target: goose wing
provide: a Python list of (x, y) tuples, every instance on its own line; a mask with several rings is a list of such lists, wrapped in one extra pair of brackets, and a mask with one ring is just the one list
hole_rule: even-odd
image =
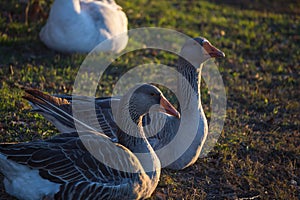
[[(108, 198), (115, 199), (123, 196), (128, 197), (134, 197), (133, 185), (144, 172), (140, 163), (134, 155), (126, 148), (118, 144), (112, 143), (107, 136), (90, 132), (80, 133), (80, 138), (73, 133), (64, 134), (65, 137), (62, 136), (43, 141), (36, 141), (28, 143), (10, 144), (0, 144), (0, 153), (5, 156), (9, 160), (28, 167), (34, 170), (38, 170), (39, 175), (43, 178), (51, 182), (60, 184), (60, 188), (57, 194), (62, 199), (68, 199), (79, 196), (85, 199), (103, 199)], [(117, 168), (110, 167), (106, 163), (114, 163)], [(97, 153), (95, 158), (88, 150), (88, 149)], [(125, 170), (129, 169), (134, 173), (129, 173), (125, 171), (119, 170), (121, 168)]]
[[(60, 137), (44, 141), (37, 141), (28, 143), (10, 144), (1, 144), (0, 149), (1, 153), (7, 156), (8, 159), (29, 167), (33, 169), (38, 169), (40, 175), (44, 178), (57, 183), (61, 183), (79, 181), (91, 181), (107, 183), (113, 179), (116, 183), (129, 175), (121, 171), (116, 170), (99, 161), (110, 161), (112, 159), (120, 165), (124, 165), (124, 167), (132, 167), (137, 166), (139, 169), (139, 162), (132, 153), (123, 146), (114, 144), (106, 137), (99, 140), (102, 136), (96, 136), (88, 134), (80, 137)], [(86, 149), (93, 149), (99, 153), (96, 158)], [(122, 153), (118, 155), (115, 154), (116, 148), (120, 149)]]
[(83, 12), (84, 12), (91, 17), (91, 18), (94, 22), (96, 27), (104, 34), (106, 33), (110, 36), (114, 34), (120, 34), (127, 31), (127, 27), (128, 21), (126, 15), (122, 10), (122, 7), (118, 5), (113, 1), (81, 1), (80, 4), (82, 13)]
[(59, 192), (55, 194), (54, 199), (68, 200), (71, 199), (80, 199), (93, 200), (95, 199), (100, 200), (104, 200), (108, 199), (117, 200), (122, 198), (131, 199), (138, 199), (138, 195), (131, 193), (132, 184), (125, 183), (123, 184), (119, 184), (118, 186), (109, 184), (105, 184), (94, 182), (82, 181), (78, 181), (80, 182), (71, 182), (61, 185), (60, 188)]
[[(35, 89), (27, 88), (29, 89), (25, 89), (26, 94), (25, 94), (24, 98), (30, 102), (33, 107), (33, 111), (39, 112), (41, 114), (58, 128), (59, 131), (64, 133), (69, 132), (76, 132), (75, 120), (77, 123), (77, 125), (83, 126), (85, 129), (90, 130), (102, 132), (116, 142), (116, 136), (117, 126), (112, 115), (111, 110), (111, 102), (118, 102), (117, 100), (110, 98), (97, 99), (97, 101), (95, 105), (94, 98), (78, 96), (73, 96), (73, 97), (64, 95), (60, 96), (52, 96)], [(72, 102), (74, 103), (76, 100), (76, 108), (80, 108), (80, 111), (76, 112), (77, 117), (81, 119), (79, 120), (73, 116), (72, 109)], [(95, 106), (96, 115), (92, 115), (95, 111), (90, 109), (94, 104)]]

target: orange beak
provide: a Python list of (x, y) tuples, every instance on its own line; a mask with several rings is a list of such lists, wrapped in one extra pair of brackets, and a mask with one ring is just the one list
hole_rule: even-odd
[(174, 107), (165, 97), (161, 96), (160, 105), (160, 111), (169, 114), (178, 118), (180, 118), (180, 114)]
[(210, 56), (216, 58), (221, 58), (225, 57), (225, 53), (218, 49), (208, 42), (204, 42), (203, 45), (203, 47)]

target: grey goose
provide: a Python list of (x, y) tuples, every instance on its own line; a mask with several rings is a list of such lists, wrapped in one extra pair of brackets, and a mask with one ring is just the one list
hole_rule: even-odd
[[(52, 138), (46, 140), (27, 142), (15, 144), (0, 144), (0, 171), (4, 176), (4, 183), (6, 192), (20, 199), (28, 200), (49, 199), (88, 199), (92, 200), (97, 199), (144, 199), (150, 197), (157, 185), (159, 180), (161, 167), (159, 160), (144, 134), (140, 121), (143, 115), (153, 107), (159, 110), (164, 106), (164, 111), (170, 114), (177, 114), (173, 107), (156, 87), (146, 84), (135, 87), (120, 100), (119, 105), (117, 119), (119, 127), (123, 131), (116, 135), (122, 142), (122, 144), (111, 142), (111, 139), (102, 133), (90, 131), (86, 131), (79, 133), (80, 137), (73, 133), (64, 133)], [(34, 96), (27, 95), (28, 100)], [(128, 118), (128, 110), (130, 115)]]

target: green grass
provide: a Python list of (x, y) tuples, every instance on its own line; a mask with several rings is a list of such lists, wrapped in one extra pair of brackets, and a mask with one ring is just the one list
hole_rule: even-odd
[[(300, 19), (299, 2), (281, 0), (273, 2), (268, 0), (258, 1), (148, 1), (144, 0), (118, 1), (127, 14), (130, 28), (153, 26), (175, 29), (193, 37), (200, 35), (206, 37), (216, 46), (225, 52), (226, 59), (218, 60), (228, 99), (227, 117), (223, 131), (215, 148), (206, 158), (199, 159), (195, 165), (181, 171), (164, 170), (158, 187), (152, 199), (234, 199), (258, 196), (261, 199), (300, 199), (300, 193), (300, 115), (299, 91), (300, 73)], [(63, 55), (48, 49), (38, 40), (38, 32), (46, 20), (40, 12), (30, 18), (27, 26), (25, 22), (25, 5), (15, 0), (0, 2), (0, 142), (20, 142), (49, 137), (57, 132), (53, 126), (39, 115), (31, 112), (29, 104), (21, 98), (23, 94), (22, 87), (27, 86), (38, 88), (50, 93), (71, 93), (74, 79), (85, 55)], [(105, 76), (106, 80), (102, 82), (98, 89), (100, 95), (109, 95), (119, 73), (138, 63), (173, 61), (173, 56), (163, 52), (146, 51), (130, 53), (115, 62), (113, 67)], [(50, 2), (42, 5), (45, 13), (49, 12)], [(208, 97), (204, 88), (204, 99), (206, 103)]]

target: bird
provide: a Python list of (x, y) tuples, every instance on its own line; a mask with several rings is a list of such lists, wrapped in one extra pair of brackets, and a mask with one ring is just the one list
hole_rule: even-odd
[[(189, 115), (179, 118), (158, 112), (148, 114), (143, 118), (144, 124), (152, 123), (152, 126), (145, 126), (144, 132), (148, 133), (156, 133), (159, 127), (164, 127), (155, 135), (148, 140), (160, 159), (163, 168), (178, 170), (183, 169), (195, 163), (199, 157), (208, 133), (208, 129), (207, 120), (201, 104), (200, 88), (201, 76), (201, 72), (205, 61), (211, 58), (221, 58), (225, 57), (225, 53), (215, 47), (206, 38), (198, 37), (186, 41), (181, 50), (176, 68), (179, 73), (177, 88), (178, 94), (182, 94), (183, 98), (181, 102), (184, 104), (180, 105), (181, 112), (188, 110), (192, 112), (196, 110), (195, 116)], [(117, 108), (120, 101), (118, 97), (102, 97), (98, 98), (82, 96), (75, 96), (61, 95), (44, 97), (41, 94), (39, 98), (46, 102), (42, 107), (35, 102), (31, 102), (33, 109), (41, 114), (47, 119), (51, 121), (61, 132), (67, 132), (75, 130), (74, 120), (77, 120), (72, 115), (72, 102), (80, 102), (80, 106), (76, 106), (81, 108), (79, 114), (93, 126), (88, 128), (94, 129), (99, 124), (102, 131), (115, 141), (117, 141), (115, 134), (116, 129), (115, 120), (112, 114), (112, 104)], [(182, 123), (186, 123), (187, 127), (184, 131), (186, 136), (193, 135), (192, 131), (197, 132), (191, 144), (184, 151), (181, 156), (178, 156), (182, 144), (168, 146), (169, 151), (164, 152), (160, 150), (171, 142), (177, 134)], [(97, 119), (93, 117), (89, 118), (90, 109), (85, 111), (85, 104), (95, 103)], [(193, 103), (191, 99), (185, 94), (188, 89), (190, 85), (197, 99), (197, 103)], [(198, 130), (192, 130), (187, 126), (198, 117)], [(57, 104), (56, 101), (63, 101), (68, 103)], [(62, 113), (57, 110), (64, 109)], [(180, 122), (185, 118), (186, 122)], [(172, 163), (170, 158), (175, 159)], [(183, 139), (182, 143), (186, 142)]]
[[(147, 84), (141, 84), (131, 89), (120, 99), (118, 111), (116, 118), (119, 128), (123, 130), (118, 132), (117, 136), (122, 143), (114, 143), (105, 135), (99, 132), (92, 131), (88, 131), (61, 134), (49, 139), (13, 144), (0, 144), (0, 170), (4, 177), (4, 185), (7, 193), (21, 199), (27, 200), (48, 199), (88, 199), (92, 200), (97, 199), (144, 199), (150, 197), (157, 185), (160, 177), (161, 167), (159, 160), (144, 134), (141, 124), (142, 116), (151, 109), (162, 110), (167, 113), (176, 115), (177, 112), (157, 87)], [(31, 97), (28, 93), (26, 98), (30, 99)]]
[(127, 29), (128, 31), (128, 22), (127, 17), (120, 6), (116, 4), (114, 0), (55, 0), (51, 7), (50, 13), (46, 23), (42, 28), (39, 34), (40, 39), (48, 48), (65, 53), (88, 53), (96, 47), (99, 43), (104, 42), (97, 51), (109, 52), (113, 52), (117, 53), (121, 51), (126, 47), (128, 40)]

